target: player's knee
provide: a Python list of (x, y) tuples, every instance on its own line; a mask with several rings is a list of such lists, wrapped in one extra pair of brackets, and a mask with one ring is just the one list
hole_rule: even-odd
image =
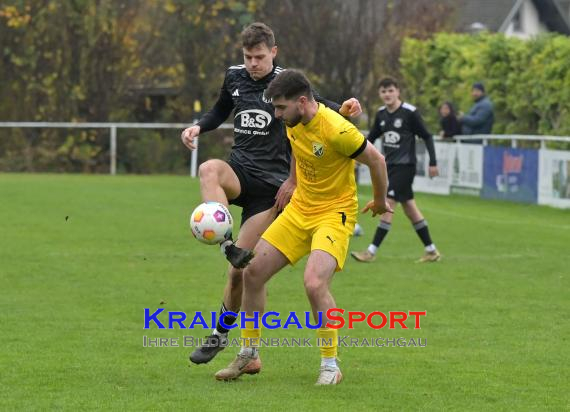
[(243, 271), (243, 283), (246, 288), (258, 289), (263, 286), (261, 268), (260, 266), (255, 264), (255, 259)]
[(209, 160), (199, 165), (199, 171), (198, 169), (200, 180), (217, 180), (218, 173), (218, 169), (215, 161), (211, 160)]
[(304, 281), (304, 285), (306, 293), (309, 299), (316, 298), (322, 294), (326, 292), (327, 286), (326, 282), (323, 281), (317, 277), (307, 277)]

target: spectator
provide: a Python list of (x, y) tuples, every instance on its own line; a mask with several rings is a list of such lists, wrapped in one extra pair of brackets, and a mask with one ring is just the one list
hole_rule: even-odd
[(466, 135), (489, 134), (491, 133), (494, 120), (493, 105), (491, 101), (485, 93), (485, 89), (483, 84), (479, 82), (473, 84), (471, 94), (474, 101), (475, 102), (467, 114), (459, 117), (462, 127), (462, 134)]
[(445, 102), (439, 107), (440, 121), (441, 130), (440, 132), (440, 136), (445, 139), (449, 139), (456, 135), (461, 134), (461, 126), (457, 118), (455, 110), (451, 102)]

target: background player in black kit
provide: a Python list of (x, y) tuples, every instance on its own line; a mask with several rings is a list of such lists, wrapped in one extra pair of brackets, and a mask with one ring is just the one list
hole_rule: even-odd
[[(210, 111), (195, 125), (184, 130), (181, 136), (183, 143), (191, 150), (195, 149), (195, 139), (199, 134), (217, 128), (234, 110), (234, 143), (228, 162), (216, 159), (202, 163), (199, 168), (202, 201), (217, 201), (226, 205), (230, 203), (242, 207), (241, 227), (236, 245), (231, 239), (221, 243), (223, 252), (231, 264), (220, 313), (239, 311), (242, 297), (242, 270), (252, 257), (252, 249), (276, 215), (289, 201), (296, 185), (294, 180), (289, 179), (291, 157), (283, 123), (275, 118), (273, 104), (262, 95), (268, 85), (283, 69), (273, 64), (277, 51), (273, 31), (263, 23), (253, 23), (242, 31), (242, 43), (245, 64), (228, 67), (218, 100)], [(228, 331), (218, 322), (216, 328), (209, 337), (206, 345), (195, 350), (189, 357), (193, 363), (208, 363), (224, 346)], [(342, 106), (332, 102), (323, 101), (326, 105), (344, 115), (356, 116), (361, 113), (359, 101), (353, 98), (344, 102)], [(261, 367), (259, 361), (247, 366), (247, 373), (257, 373)], [(229, 315), (224, 318), (226, 325), (231, 325), (237, 319)]]
[[(373, 143), (377, 138), (382, 137), (382, 146), (387, 165), (389, 183), (388, 190), (388, 201), (394, 211), (396, 203), (401, 203), (405, 213), (425, 247), (425, 254), (418, 260), (422, 262), (434, 262), (440, 259), (440, 255), (431, 239), (427, 224), (415, 202), (412, 187), (416, 169), (415, 137), (418, 136), (424, 140), (429, 156), (429, 177), (436, 177), (438, 173), (433, 138), (426, 128), (420, 115), (414, 106), (400, 100), (400, 92), (397, 82), (391, 78), (383, 78), (379, 84), (379, 94), (385, 105), (380, 108), (376, 115), (373, 126), (367, 139)], [(371, 262), (375, 260), (377, 250), (390, 229), (393, 216), (390, 212), (381, 216), (380, 222), (372, 242), (366, 250), (361, 252), (351, 252), (351, 256), (361, 262)]]

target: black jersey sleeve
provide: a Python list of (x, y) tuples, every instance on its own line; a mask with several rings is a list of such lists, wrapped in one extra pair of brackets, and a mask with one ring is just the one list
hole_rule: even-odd
[(227, 73), (218, 98), (211, 110), (204, 114), (197, 124), (200, 126), (200, 131), (201, 133), (216, 129), (221, 124), (226, 120), (231, 113), (234, 107), (234, 105), (232, 97), (226, 86), (227, 80)]
[(430, 166), (436, 166), (437, 162), (435, 152), (433, 137), (429, 132), (426, 127), (421, 116), (416, 109), (411, 115), (413, 133), (418, 136), (424, 141), (430, 158), (429, 163)]
[(318, 102), (323, 104), (327, 107), (334, 111), (339, 112), (341, 105), (337, 103), (324, 98), (323, 97), (319, 95), (317, 91), (313, 89), (312, 91), (315, 99)]
[(376, 114), (371, 130), (369, 132), (367, 139), (369, 141), (373, 144), (375, 140), (381, 137), (382, 133), (380, 125), (380, 112), (379, 110)]

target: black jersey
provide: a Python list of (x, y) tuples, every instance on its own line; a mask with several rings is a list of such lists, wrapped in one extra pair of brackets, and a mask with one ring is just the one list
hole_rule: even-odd
[(382, 106), (377, 113), (373, 125), (368, 136), (368, 140), (373, 143), (377, 138), (381, 137), (383, 152), (386, 158), (387, 165), (416, 164), (415, 140), (415, 136), (422, 138), (425, 142), (426, 148), (430, 157), (429, 166), (436, 166), (436, 159), (434, 145), (432, 136), (427, 130), (422, 119), (415, 106), (405, 102), (403, 102), (398, 109), (391, 113), (387, 110), (386, 106)]
[[(198, 123), (203, 133), (216, 128), (234, 111), (234, 142), (229, 160), (240, 165), (246, 170), (260, 179), (274, 186), (280, 186), (290, 173), (290, 147), (286, 135), (285, 126), (282, 121), (275, 119), (273, 106), (270, 101), (264, 97), (264, 92), (270, 82), (284, 69), (275, 65), (271, 73), (259, 80), (253, 80), (246, 69), (244, 64), (228, 67), (218, 100), (212, 109), (202, 117)], [(341, 107), (332, 102), (323, 101), (330, 107), (337, 111)]]

